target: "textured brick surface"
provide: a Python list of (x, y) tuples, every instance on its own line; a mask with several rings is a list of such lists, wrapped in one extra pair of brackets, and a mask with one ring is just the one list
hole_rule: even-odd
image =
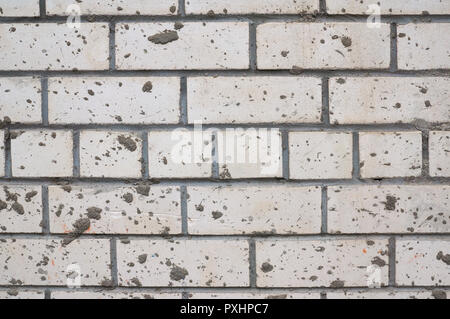
[(361, 171), (361, 176), (365, 178), (390, 177), (399, 177), (418, 176), (421, 174), (422, 162), (422, 137), (420, 132), (366, 132), (359, 134)]
[(346, 133), (308, 132), (294, 132), (289, 134), (289, 146), (290, 178), (297, 179), (328, 179), (351, 178), (352, 174), (352, 133)]
[[(0, 36), (2, 40), (0, 43), (0, 52), (8, 52), (8, 55), (0, 54), (0, 70), (103, 70), (108, 69), (109, 64), (108, 59), (108, 37), (109, 29), (107, 24), (101, 23), (92, 23), (84, 24), (78, 29), (69, 28), (63, 24), (48, 23), (34, 24), (26, 24), (15, 23), (13, 24), (0, 24)], [(42, 33), (47, 36), (41, 37)]]
[(47, 14), (52, 15), (68, 15), (67, 9), (70, 5), (75, 4), (79, 6), (82, 15), (100, 14), (101, 15), (172, 15), (177, 13), (177, 8), (178, 2), (174, 0), (97, 0), (77, 1), (75, 2), (71, 0), (47, 0), (46, 9)]
[(450, 283), (450, 270), (449, 272), (450, 256), (449, 251), (450, 243), (450, 239), (398, 239), (396, 245), (397, 258), (396, 275), (396, 280), (398, 285), (402, 286), (406, 285), (417, 286), (448, 286)]
[(0, 299), (150, 299), (325, 299), (445, 299), (449, 297), (450, 183), (450, 2), (446, 0), (26, 0), (0, 0)]
[(141, 185), (134, 187), (118, 187), (106, 185), (95, 187), (68, 186), (49, 186), (49, 203), (51, 232), (56, 233), (66, 233), (73, 230), (73, 224), (78, 220), (84, 218), (90, 218), (90, 226), (89, 233), (153, 234), (170, 233), (181, 233), (180, 191), (178, 187), (166, 187)]
[(444, 233), (450, 232), (450, 217), (448, 213), (450, 206), (450, 188), (446, 186), (417, 185), (413, 186), (361, 186), (333, 186), (328, 188), (328, 228), (331, 233)]
[(40, 123), (42, 119), (41, 116), (41, 84), (38, 78), (24, 77), (20, 77), (16, 78), (0, 78), (0, 90), (2, 97), (0, 101), (0, 117), (4, 122), (19, 123)]
[(441, 176), (450, 177), (450, 131), (436, 131), (434, 132), (430, 132), (429, 141), (430, 165), (430, 176)]
[(378, 6), (381, 14), (387, 15), (391, 14), (402, 15), (407, 15), (411, 14), (415, 15), (420, 14), (426, 15), (431, 14), (450, 14), (450, 3), (444, 0), (428, 0), (424, 1), (420, 0), (368, 0), (364, 1), (346, 0), (332, 0), (327, 2), (327, 12), (331, 14), (373, 14), (373, 11), (368, 13), (370, 6)]
[(134, 240), (129, 243), (118, 242), (118, 263), (119, 285), (124, 286), (198, 286), (202, 287), (229, 286), (247, 286), (249, 282), (248, 255), (248, 245), (247, 241), (227, 240), (203, 240)]
[(319, 187), (188, 187), (188, 228), (190, 234), (230, 234), (277, 233), (285, 234), (304, 233), (319, 233), (321, 225), (321, 192)]
[(448, 35), (450, 31), (450, 23), (443, 23), (439, 24), (407, 24), (398, 26), (398, 64), (400, 69), (413, 70), (436, 69), (446, 69), (450, 68), (450, 41), (448, 41)]
[(199, 77), (188, 79), (188, 103), (189, 122), (202, 121), (202, 123), (320, 123), (322, 106), (321, 101), (321, 80), (317, 78), (265, 77), (247, 77), (243, 78), (227, 77)]
[(80, 133), (80, 174), (84, 177), (132, 177), (137, 178), (141, 176), (142, 140), (136, 133), (122, 132), (98, 131), (84, 131)]
[(91, 78), (72, 77), (68, 78), (54, 78), (49, 81), (49, 122), (53, 124), (88, 124), (92, 123), (107, 124), (175, 124), (179, 122), (180, 111), (178, 106), (179, 100), (180, 82), (178, 78), (149, 78), (145, 77), (133, 78), (126, 77), (100, 78)]
[(258, 26), (257, 30), (258, 58), (258, 69), (290, 69), (294, 67), (305, 69), (331, 69), (335, 68), (344, 69), (381, 69), (389, 67), (390, 53), (390, 32), (388, 24), (382, 24), (379, 29), (367, 29), (364, 24), (354, 23), (267, 23)]
[[(86, 239), (73, 241), (69, 246), (62, 247), (61, 240), (29, 239), (6, 239), (0, 242), (0, 263), (2, 270), (0, 277), (0, 284), (5, 285), (11, 284), (18, 285), (57, 285), (66, 286), (68, 282), (67, 279), (80, 279), (82, 285), (101, 285), (103, 281), (111, 279), (111, 273), (109, 267), (110, 257), (109, 240), (101, 239)], [(73, 268), (72, 265), (77, 265), (79, 268)], [(23, 269), (20, 273), (16, 269)]]
[(442, 77), (425, 78), (419, 77), (376, 77), (372, 78), (350, 77), (340, 77), (330, 79), (330, 121), (335, 124), (376, 124), (399, 123), (410, 123), (419, 120), (430, 122), (448, 122), (450, 118), (450, 83), (448, 78)]
[(261, 14), (285, 14), (308, 13), (318, 12), (319, 8), (319, 1), (315, 0), (248, 0), (244, 1), (228, 0), (186, 0), (186, 12), (190, 14), (250, 14), (254, 13)]
[(118, 69), (125, 69), (142, 70), (149, 69), (153, 70), (170, 69), (247, 69), (249, 65), (248, 40), (248, 23), (242, 22), (185, 22), (181, 28), (173, 23), (140, 23), (118, 24), (116, 28), (116, 61)]
[(22, 0), (18, 1), (4, 0), (0, 0), (0, 17), (34, 17), (39, 16), (40, 11), (39, 10), (39, 0)]
[(382, 265), (380, 273), (380, 284), (387, 284), (388, 274), (388, 261), (387, 240), (324, 240), (320, 241), (304, 240), (283, 240), (256, 241), (256, 251), (257, 283), (258, 287), (332, 287), (336, 288), (346, 286), (367, 286), (370, 273), (366, 269), (373, 264)]
[(40, 233), (42, 230), (41, 223), (43, 218), (42, 205), (42, 198), (41, 187), (37, 186), (18, 186), (14, 185), (10, 186), (4, 185), (3, 186), (0, 192), (0, 233), (4, 233), (8, 232), (13, 233)]
[(63, 177), (72, 176), (73, 172), (73, 156), (72, 152), (73, 144), (71, 131), (53, 130), (22, 130), (11, 132), (11, 155), (13, 163), (12, 168), (12, 175), (19, 177)]

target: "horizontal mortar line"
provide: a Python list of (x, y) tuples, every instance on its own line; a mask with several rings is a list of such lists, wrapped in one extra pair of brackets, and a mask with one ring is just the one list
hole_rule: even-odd
[[(81, 15), (80, 19), (82, 23), (91, 23), (114, 22), (120, 23), (147, 22), (173, 22), (177, 21), (196, 22), (221, 22), (252, 21), (257, 23), (274, 22), (298, 22), (311, 23), (334, 22), (366, 22), (370, 16), (366, 14), (330, 14), (307, 13), (303, 14), (219, 14), (211, 15), (203, 14), (174, 15), (170, 16), (166, 15), (107, 15), (95, 14)], [(380, 16), (381, 23), (398, 22), (405, 23), (420, 22), (424, 23), (443, 22), (450, 21), (450, 14), (435, 14), (425, 15), (421, 14), (407, 15), (390, 15), (384, 14)], [(66, 23), (69, 16), (61, 15), (47, 15), (44, 17), (0, 17), (0, 23)]]
[(16, 70), (0, 70), (0, 77), (21, 77), (25, 76), (36, 77), (47, 77), (51, 79), (53, 77), (116, 77), (203, 77), (207, 76), (218, 77), (234, 77), (238, 76), (245, 77), (270, 76), (282, 76), (299, 78), (308, 77), (348, 77), (352, 76), (359, 77), (441, 77), (446, 77), (450, 76), (450, 69), (407, 70), (401, 70), (391, 71), (388, 69), (302, 69), (300, 74), (293, 74), (290, 69), (263, 70), (261, 69), (254, 70), (246, 69), (231, 69), (179, 70), (119, 70), (114, 70)]
[(450, 126), (450, 122), (430, 123), (425, 127), (418, 126), (424, 124), (406, 123), (372, 124), (336, 124), (314, 123), (232, 123), (202, 124), (201, 122), (198, 124), (191, 123), (185, 124), (107, 124), (96, 123), (86, 124), (54, 124), (50, 121), (49, 125), (43, 124), (9, 124), (1, 126), (0, 129), (19, 130), (113, 130), (139, 132), (165, 130), (169, 131), (178, 129), (193, 130), (196, 128), (204, 130), (219, 129), (217, 130), (236, 129), (256, 129), (281, 130), (291, 132), (325, 131), (330, 132), (348, 132), (371, 131), (388, 131), (403, 130), (408, 131), (425, 130), (441, 130), (442, 127)]
[[(125, 238), (131, 240), (194, 240), (236, 240), (247, 241), (251, 239), (267, 241), (274, 240), (292, 240), (307, 241), (312, 240), (316, 241), (325, 240), (338, 240), (343, 239), (364, 240), (368, 238), (379, 240), (387, 240), (392, 236), (397, 236), (403, 239), (410, 239), (414, 240), (418, 238), (425, 239), (450, 239), (450, 233), (360, 233), (338, 234), (334, 233), (298, 234), (274, 234), (270, 233), (244, 234), (224, 234), (220, 235), (216, 234), (212, 235), (206, 234), (149, 234), (128, 234), (112, 233), (110, 234), (81, 234), (77, 239), (85, 240), (92, 239), (110, 239), (113, 237), (118, 237), (118, 243)], [(53, 233), (49, 234), (37, 233), (0, 233), (0, 239), (26, 239), (35, 240), (39, 239), (54, 240), (61, 240), (69, 234)], [(70, 243), (67, 247), (70, 247)]]
[(101, 286), (84, 286), (74, 289), (65, 286), (25, 285), (18, 286), (8, 285), (0, 285), (0, 289), (16, 289), (20, 291), (29, 289), (29, 290), (50, 289), (54, 291), (73, 292), (106, 292), (118, 293), (122, 292), (133, 293), (131, 292), (140, 293), (150, 292), (157, 293), (178, 293), (187, 292), (196, 293), (194, 292), (215, 293), (226, 292), (230, 293), (234, 292), (265, 293), (281, 293), (285, 292), (292, 293), (302, 293), (309, 292), (316, 293), (324, 291), (333, 292), (356, 291), (363, 290), (366, 292), (383, 291), (381, 292), (404, 291), (418, 292), (425, 290), (430, 290), (448, 289), (450, 286), (409, 286), (387, 287), (378, 288), (358, 287), (345, 287), (341, 288), (325, 287), (301, 287), (297, 288), (293, 287), (282, 288), (274, 287), (258, 287), (254, 288), (245, 286), (239, 287), (191, 287), (193, 288), (160, 286), (154, 287), (142, 287), (120, 286), (113, 288), (109, 288)]
[(158, 186), (202, 186), (253, 185), (279, 185), (302, 186), (351, 186), (355, 185), (360, 186), (368, 185), (378, 186), (389, 185), (412, 186), (437, 185), (435, 186), (450, 185), (450, 177), (428, 177), (406, 178), (391, 178), (369, 179), (333, 179), (297, 180), (291, 179), (287, 180), (282, 177), (278, 178), (265, 178), (229, 179), (199, 178), (177, 178), (149, 179), (121, 178), (109, 178), (65, 177), (58, 178), (46, 177), (31, 177), (27, 178), (21, 177), (13, 178), (1, 177), (0, 184), (21, 184), (56, 185), (83, 185), (108, 184), (113, 185), (117, 184), (130, 186), (144, 184)]
[(150, 184), (154, 185), (175, 184), (184, 185), (193, 184), (211, 184), (211, 185), (244, 183), (275, 184), (306, 185), (316, 186), (351, 185), (394, 185), (398, 184), (411, 185), (438, 185), (444, 183), (450, 183), (450, 177), (418, 177), (414, 178), (410, 177), (394, 178), (350, 179), (291, 179), (287, 180), (282, 177), (276, 178), (271, 177), (265, 178), (246, 178), (226, 179), (204, 178), (152, 178), (151, 175), (149, 179), (139, 178), (77, 177), (0, 177), (0, 183), (9, 182), (7, 183), (21, 182), (28, 183), (59, 184), (64, 185), (68, 183), (113, 183), (136, 184)]
[[(309, 292), (316, 293), (324, 291), (333, 292), (340, 291), (338, 292), (361, 290), (367, 292), (380, 291), (384, 292), (403, 291), (419, 292), (425, 290), (445, 289), (450, 286), (443, 286), (439, 287), (433, 286), (408, 286), (375, 288), (363, 287), (345, 287), (341, 288), (325, 287), (298, 287), (300, 288), (290, 287), (286, 288), (282, 291), (280, 290), (284, 288), (260, 287), (249, 287), (245, 286), (241, 287), (195, 287), (191, 288), (177, 287), (159, 287), (149, 288), (145, 287), (141, 288), (137, 287), (119, 286), (113, 289), (100, 286), (93, 286), (98, 289), (100, 289), (100, 292), (134, 292), (138, 293), (147, 291), (157, 293), (198, 292), (211, 293), (224, 292), (233, 293), (231, 292), (268, 293), (272, 292), (277, 293), (281, 293), (285, 292), (292, 293), (302, 293)], [(63, 286), (0, 286), (0, 288), (19, 288), (18, 290), (30, 289), (25, 287), (31, 287), (31, 289), (39, 289), (41, 287), (53, 289), (56, 291), (79, 292), (92, 292), (92, 288), (84, 287), (73, 289)]]

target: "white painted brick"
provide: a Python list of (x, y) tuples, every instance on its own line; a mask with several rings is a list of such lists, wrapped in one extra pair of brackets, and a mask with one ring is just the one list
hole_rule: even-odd
[(450, 208), (450, 187), (443, 185), (416, 185), (412, 186), (402, 185), (392, 185), (386, 186), (374, 185), (367, 186), (358, 185), (354, 186), (329, 186), (328, 191), (328, 231), (333, 233), (450, 233), (450, 216), (448, 212)]
[(398, 47), (398, 65), (399, 69), (413, 70), (436, 69), (446, 69), (450, 68), (450, 23), (432, 23), (428, 24), (413, 24), (399, 25), (397, 29)]
[(408, 132), (363, 132), (359, 133), (361, 173), (361, 177), (366, 178), (389, 177), (401, 177), (420, 176), (422, 165), (422, 137), (421, 132), (414, 131)]
[(188, 187), (188, 201), (187, 205), (188, 217), (188, 230), (190, 234), (250, 234), (259, 233), (282, 234), (309, 234), (320, 233), (321, 227), (321, 189), (317, 187), (280, 186), (260, 186), (240, 187), (236, 186), (216, 187), (201, 186), (197, 187)]
[(351, 133), (319, 132), (289, 132), (289, 154), (290, 178), (295, 179), (327, 179), (352, 178), (352, 152), (353, 138)]
[(446, 0), (425, 0), (427, 1), (419, 0), (367, 0), (363, 1), (355, 0), (332, 0), (327, 2), (327, 12), (330, 14), (366, 14), (370, 15), (375, 13), (368, 9), (372, 6), (377, 5), (380, 10), (380, 14), (387, 15), (391, 14), (400, 15), (429, 14), (446, 14), (450, 13), (450, 3)]
[(5, 133), (2, 129), (0, 132), (0, 176), (5, 176)]
[(211, 177), (212, 169), (212, 137), (211, 132), (206, 131), (202, 132), (183, 130), (178, 130), (174, 131), (153, 131), (148, 134), (149, 170), (149, 174), (151, 178), (192, 178)]
[[(118, 275), (119, 285), (124, 286), (185, 286), (218, 287), (249, 286), (249, 279), (248, 242), (244, 240), (213, 240), (204, 239), (200, 240), (133, 240), (129, 243), (118, 242)], [(141, 264), (143, 257), (138, 256), (146, 256), (145, 262)]]
[(0, 55), (0, 70), (105, 70), (109, 68), (109, 41), (108, 37), (109, 31), (108, 23), (83, 23), (79, 29), (69, 28), (66, 24), (44, 23), (37, 23), (22, 24), (16, 23), (14, 24), (0, 24), (0, 36), (2, 40), (0, 44), (0, 52), (8, 52), (8, 55)]
[(12, 175), (15, 177), (68, 177), (73, 175), (73, 139), (71, 131), (53, 130), (17, 130), (11, 132), (11, 149)]
[[(180, 191), (178, 187), (168, 187), (140, 185), (133, 187), (120, 187), (104, 185), (100, 187), (68, 186), (49, 186), (50, 229), (52, 233), (66, 233), (72, 230), (72, 226), (78, 219), (90, 217), (90, 230), (87, 232), (96, 234), (109, 233), (134, 234), (177, 234), (181, 233)], [(95, 212), (94, 216), (89, 216), (90, 212)], [(95, 215), (99, 212), (100, 216)]]
[(390, 59), (390, 29), (388, 24), (381, 24), (380, 28), (367, 28), (365, 24), (359, 23), (277, 23), (262, 24), (257, 27), (257, 61), (259, 69), (290, 69), (294, 67), (304, 69), (384, 69), (389, 67)]
[(125, 132), (99, 131), (82, 131), (80, 134), (80, 173), (82, 177), (113, 177), (118, 178), (123, 177), (138, 178), (142, 176), (141, 170), (142, 150), (142, 140), (137, 133)]
[(182, 299), (182, 293), (165, 293), (149, 291), (109, 291), (111, 290), (103, 291), (61, 291), (52, 291), (51, 296), (52, 299), (114, 299)]
[(186, 13), (189, 14), (267, 14), (289, 14), (312, 13), (319, 11), (319, 0), (247, 0), (243, 1), (239, 0), (186, 0)]
[(321, 95), (321, 78), (269, 77), (192, 77), (187, 80), (188, 94), (188, 112), (189, 124), (199, 120), (203, 123), (314, 123), (319, 123), (321, 119), (322, 106)]
[[(74, 241), (68, 246), (62, 248), (60, 240), (32, 239), (5, 239), (0, 242), (0, 266), (2, 270), (0, 274), (0, 284), (5, 285), (56, 285), (67, 286), (68, 275), (73, 279), (80, 277), (82, 286), (101, 285), (103, 281), (111, 279), (111, 272), (109, 268), (110, 260), (110, 243), (108, 239), (87, 239)], [(74, 277), (75, 269), (74, 264), (79, 266), (80, 273), (78, 277)]]
[(429, 133), (429, 151), (430, 173), (431, 176), (439, 176), (450, 177), (450, 131), (435, 131)]
[(330, 83), (330, 122), (336, 124), (373, 124), (396, 123), (411, 123), (418, 119), (430, 122), (450, 122), (450, 79), (437, 77), (389, 77), (373, 78), (355, 77), (351, 78), (345, 77), (343, 78), (331, 78)]
[(47, 0), (46, 9), (47, 15), (69, 15), (67, 11), (69, 6), (75, 4), (79, 6), (82, 15), (172, 15), (177, 14), (177, 10), (178, 1), (174, 0), (87, 0), (74, 2), (73, 0)]
[(266, 240), (256, 241), (257, 287), (338, 287), (368, 286), (368, 278), (370, 274), (367, 267), (377, 264), (386, 264), (380, 268), (381, 284), (386, 285), (388, 281), (388, 257), (387, 252), (388, 240), (365, 240), (361, 239), (351, 240), (329, 239), (331, 240)]
[(41, 123), (41, 84), (39, 78), (21, 77), (15, 77), (13, 78), (0, 78), (0, 93), (2, 97), (0, 100), (0, 119), (5, 122), (18, 123)]
[(12, 288), (5, 291), (0, 291), (0, 300), (9, 299), (44, 299), (45, 295), (43, 291), (38, 291), (20, 290), (13, 288)]
[(252, 128), (246, 129), (239, 129), (234, 129), (218, 131), (218, 153), (219, 175), (220, 179), (255, 178), (282, 177), (282, 149), (281, 132), (277, 129), (256, 129)]
[(189, 299), (250, 299), (320, 299), (320, 293), (316, 292), (294, 292), (283, 290), (272, 290), (266, 293), (262, 292), (249, 292), (245, 291), (239, 292), (223, 292), (219, 291), (213, 292), (205, 292), (189, 293)]
[(40, 15), (39, 0), (22, 0), (18, 1), (8, 0), (0, 0), (0, 17), (35, 17)]
[(38, 233), (42, 232), (41, 222), (43, 217), (42, 212), (42, 195), (40, 186), (3, 185), (2, 190), (0, 192), (0, 233)]
[[(116, 61), (118, 69), (146, 70), (167, 69), (249, 69), (249, 27), (247, 22), (186, 22), (181, 29), (176, 30), (174, 23), (119, 23), (116, 28)], [(166, 44), (156, 43), (161, 36), (166, 36), (170, 33), (175, 40)]]
[(446, 290), (437, 289), (429, 290), (394, 290), (374, 289), (369, 290), (335, 291), (327, 292), (327, 299), (447, 299), (450, 295), (450, 291)]
[(92, 77), (87, 78), (71, 77), (65, 78), (53, 78), (49, 80), (49, 123), (54, 124), (90, 124), (94, 123), (105, 124), (175, 124), (179, 122), (180, 112), (179, 102), (180, 96), (180, 78), (172, 77), (168, 78), (162, 77), (110, 77), (106, 78)]
[(449, 249), (450, 245), (450, 239), (446, 238), (438, 239), (397, 239), (396, 244), (396, 283), (401, 286), (448, 286), (450, 283), (450, 253)]

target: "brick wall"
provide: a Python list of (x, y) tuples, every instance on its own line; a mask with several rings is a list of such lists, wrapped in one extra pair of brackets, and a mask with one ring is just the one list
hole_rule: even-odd
[[(447, 0), (295, 0), (82, 0), (0, 0), (0, 176), (0, 298), (274, 298), (446, 298), (450, 291), (450, 4)], [(81, 12), (80, 25), (72, 13)], [(377, 7), (382, 17), (377, 24)]]

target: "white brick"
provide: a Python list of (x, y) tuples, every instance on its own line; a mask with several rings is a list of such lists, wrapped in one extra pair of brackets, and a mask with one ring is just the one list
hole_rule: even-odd
[(193, 77), (188, 79), (188, 112), (189, 124), (199, 120), (203, 123), (320, 123), (322, 103), (321, 98), (321, 79), (317, 78), (275, 77)]
[(186, 0), (186, 13), (189, 14), (252, 14), (290, 14), (313, 13), (319, 11), (319, 0), (247, 0), (243, 1), (239, 0)]
[(422, 165), (422, 137), (421, 132), (412, 131), (410, 132), (365, 132), (359, 133), (361, 177), (366, 178), (391, 177), (401, 177), (420, 176)]
[(280, 186), (250, 186), (240, 187), (236, 186), (216, 187), (188, 187), (188, 201), (187, 205), (188, 217), (188, 230), (190, 234), (249, 234), (260, 233), (283, 234), (309, 234), (320, 233), (321, 225), (321, 189), (317, 187)]
[[(110, 260), (110, 244), (108, 239), (86, 239), (73, 241), (68, 247), (61, 247), (61, 240), (29, 239), (5, 239), (0, 242), (0, 266), (2, 270), (0, 274), (0, 284), (5, 285), (11, 284), (18, 285), (59, 285), (64, 286), (71, 282), (68, 278), (75, 279), (80, 277), (82, 286), (100, 285), (105, 280), (111, 280), (111, 272), (109, 268)], [(77, 273), (75, 265), (79, 265), (79, 276), (76, 276)]]
[(398, 65), (399, 69), (414, 70), (437, 69), (446, 69), (450, 68), (450, 23), (435, 23), (431, 24), (413, 24), (399, 25), (397, 29), (398, 31)]
[(192, 178), (211, 177), (212, 171), (212, 137), (211, 132), (203, 131), (202, 132), (181, 130), (175, 131), (153, 131), (148, 134), (149, 170), (149, 174), (151, 178)]
[(44, 23), (35, 24), (37, 23), (21, 24), (18, 23), (14, 24), (0, 24), (0, 36), (2, 40), (0, 43), (0, 52), (8, 52), (8, 55), (0, 55), (0, 70), (105, 70), (109, 68), (109, 41), (108, 37), (109, 29), (108, 25), (104, 23), (83, 23), (79, 29), (73, 28), (69, 28), (66, 24)]
[(13, 78), (0, 78), (0, 93), (2, 97), (0, 100), (0, 117), (4, 122), (19, 123), (41, 123), (41, 84), (39, 78), (21, 77), (17, 77)]
[(8, 0), (0, 0), (0, 17), (35, 17), (40, 15), (39, 0), (22, 0), (18, 1)]
[(45, 295), (43, 291), (38, 291), (20, 290), (13, 288), (12, 288), (5, 291), (0, 291), (0, 300), (9, 299), (44, 299)]
[(410, 77), (392, 77), (370, 78), (359, 77), (345, 78), (331, 78), (330, 83), (330, 121), (335, 124), (372, 124), (395, 123), (411, 123), (418, 119), (430, 122), (445, 122), (450, 121), (450, 79), (435, 77), (424, 78)]
[(415, 240), (409, 239), (397, 239), (396, 244), (396, 283), (401, 286), (446, 286), (450, 285), (450, 253), (449, 249), (450, 245), (450, 239), (443, 238), (439, 239), (419, 239)]
[(75, 77), (53, 78), (49, 80), (49, 122), (53, 124), (89, 124), (93, 123), (106, 124), (122, 123), (127, 124), (175, 124), (179, 122), (180, 110), (179, 104), (180, 94), (180, 79), (173, 77), (168, 78), (160, 77), (137, 77), (133, 78), (117, 77), (102, 78), (96, 77), (83, 78)]
[(116, 299), (182, 299), (182, 293), (165, 293), (149, 291), (95, 291), (61, 291), (51, 291), (51, 298), (54, 299)]
[[(142, 185), (134, 187), (119, 187), (104, 185), (100, 187), (64, 186), (49, 186), (50, 229), (52, 233), (66, 233), (72, 230), (72, 225), (79, 219), (89, 217), (90, 221), (89, 233), (99, 234), (106, 233), (137, 234), (179, 234), (181, 230), (180, 188), (172, 187), (148, 186)], [(90, 215), (93, 211), (95, 216)]]
[[(247, 22), (186, 22), (181, 29), (172, 23), (136, 23), (118, 24), (116, 28), (116, 61), (118, 69), (146, 70), (177, 69), (249, 69), (249, 27)], [(164, 44), (168, 40), (174, 40)]]
[(394, 290), (374, 289), (369, 290), (335, 291), (327, 292), (327, 299), (447, 299), (450, 295), (450, 291), (446, 290), (437, 289), (431, 290)]
[(320, 293), (316, 292), (294, 292), (283, 290), (272, 290), (269, 292), (249, 292), (245, 291), (239, 292), (223, 292), (219, 291), (213, 292), (205, 292), (189, 293), (189, 299), (250, 299), (321, 299)]
[(358, 23), (268, 23), (257, 26), (257, 61), (259, 69), (290, 69), (295, 67), (302, 69), (381, 69), (389, 67), (390, 59), (390, 29), (388, 24), (381, 24), (380, 28), (367, 29), (366, 24)]
[(12, 185), (10, 186), (4, 185), (0, 194), (0, 233), (4, 232), (13, 233), (38, 233), (42, 232), (41, 222), (43, 217), (42, 212), (42, 195), (40, 186), (30, 186)]
[(328, 191), (328, 231), (333, 233), (446, 233), (450, 232), (450, 216), (448, 212), (450, 208), (450, 187), (442, 185), (417, 185), (413, 186), (399, 185), (382, 186), (378, 185), (369, 186), (358, 185), (354, 186), (329, 186)]
[(319, 132), (291, 132), (289, 135), (289, 154), (290, 178), (295, 179), (327, 179), (352, 178), (352, 151), (353, 139), (351, 133)]
[[(118, 275), (119, 285), (124, 286), (187, 286), (218, 287), (249, 286), (248, 242), (244, 240), (213, 240), (203, 239), (201, 240), (134, 240), (127, 244), (118, 241)], [(146, 260), (141, 264), (143, 257), (138, 256), (145, 256)]]
[(238, 129), (223, 130), (218, 132), (218, 153), (219, 175), (221, 179), (282, 177), (282, 149), (281, 132), (277, 129)]
[(450, 3), (446, 0), (425, 0), (427, 1), (419, 0), (367, 0), (363, 1), (355, 0), (332, 0), (327, 2), (327, 13), (332, 14), (367, 14), (369, 15), (374, 14), (373, 10), (369, 10), (370, 7), (375, 5), (378, 6), (380, 10), (380, 14), (387, 15), (391, 14), (400, 15), (429, 14), (446, 14), (450, 13)]
[(2, 129), (0, 132), (0, 176), (5, 176), (5, 133)]
[(368, 286), (370, 273), (367, 268), (375, 264), (385, 264), (380, 268), (381, 284), (386, 285), (388, 281), (388, 259), (387, 250), (388, 244), (387, 240), (345, 240), (331, 239), (329, 240), (264, 240), (256, 242), (257, 287), (264, 287), (339, 287)]
[(177, 7), (178, 1), (174, 0), (87, 0), (74, 2), (73, 0), (47, 0), (46, 11), (48, 15), (69, 15), (67, 11), (69, 6), (75, 4), (79, 6), (82, 15), (172, 15), (177, 14)]
[(429, 133), (429, 148), (430, 176), (439, 176), (450, 177), (450, 131), (435, 131)]
[(25, 131), (11, 131), (11, 149), (12, 175), (15, 177), (68, 177), (73, 175), (73, 139), (71, 131), (53, 130), (29, 130)]
[(80, 134), (80, 173), (82, 177), (112, 177), (119, 178), (123, 177), (138, 178), (142, 176), (141, 170), (142, 150), (142, 140), (136, 133), (124, 132), (98, 131), (82, 131)]

